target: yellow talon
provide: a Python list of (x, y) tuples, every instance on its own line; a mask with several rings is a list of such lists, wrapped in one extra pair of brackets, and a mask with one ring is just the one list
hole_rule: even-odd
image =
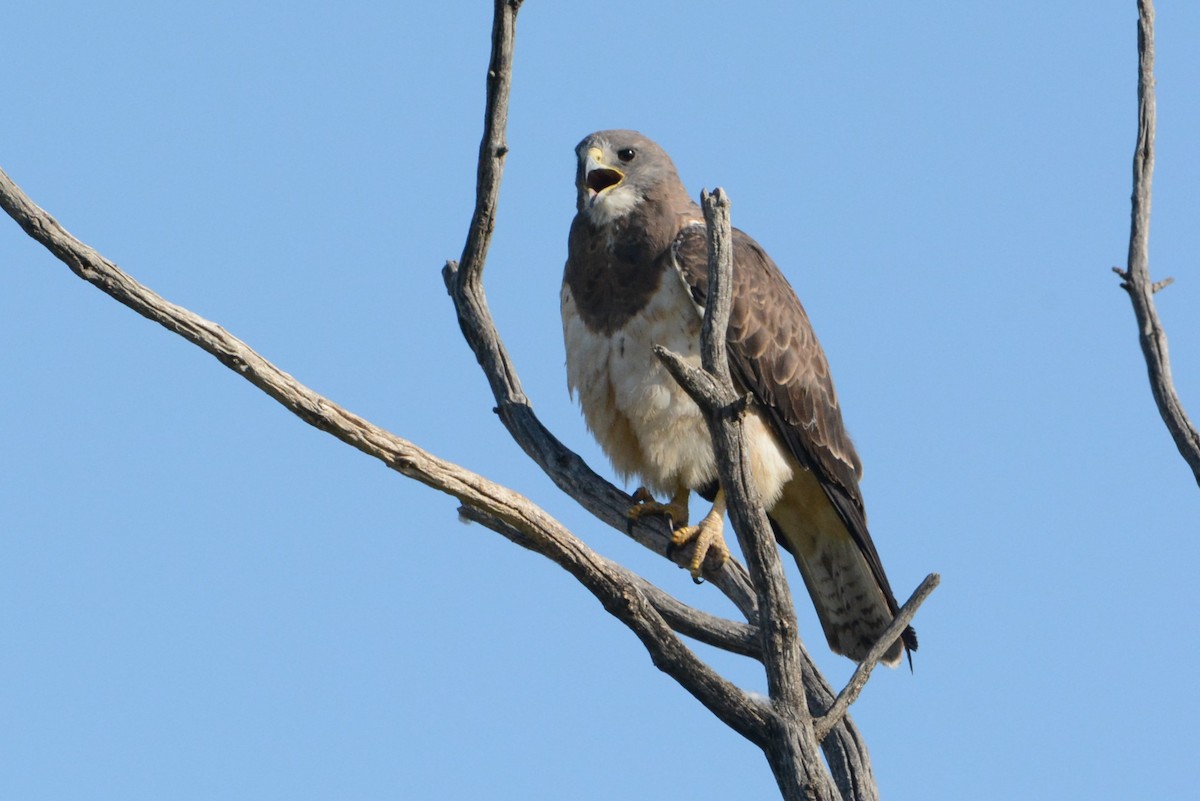
[(706, 558), (710, 552), (720, 557), (715, 569), (724, 565), (730, 555), (723, 537), (723, 518), (726, 508), (724, 492), (718, 489), (711, 511), (696, 525), (688, 525), (688, 491), (685, 487), (677, 491), (668, 503), (658, 502), (644, 486), (635, 491), (633, 498), (638, 503), (627, 511), (627, 516), (631, 523), (648, 515), (665, 515), (670, 518), (673, 530), (669, 551), (694, 542), (693, 551), (688, 568), (694, 580), (699, 580)]
[(723, 491), (718, 490), (711, 511), (696, 525), (676, 528), (672, 536), (672, 545), (678, 547), (694, 541), (692, 558), (688, 568), (694, 580), (699, 580), (706, 558), (710, 552), (719, 557), (718, 568), (724, 565), (730, 555), (723, 536), (723, 518), (726, 507)]

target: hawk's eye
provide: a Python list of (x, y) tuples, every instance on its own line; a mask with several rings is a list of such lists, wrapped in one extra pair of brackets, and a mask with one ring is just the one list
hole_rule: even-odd
[(617, 151), (618, 158), (623, 162), (629, 162), (633, 160), (636, 154), (635, 150), (631, 148), (624, 148)]

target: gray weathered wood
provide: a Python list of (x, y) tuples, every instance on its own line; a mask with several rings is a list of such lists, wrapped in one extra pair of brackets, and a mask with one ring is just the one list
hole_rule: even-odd
[(1138, 131), (1133, 162), (1133, 190), (1131, 200), (1131, 227), (1126, 269), (1113, 268), (1123, 279), (1121, 286), (1129, 293), (1138, 326), (1139, 341), (1147, 366), (1149, 381), (1157, 408), (1177, 448), (1200, 486), (1200, 433), (1188, 418), (1173, 382), (1165, 332), (1159, 319), (1153, 298), (1153, 294), (1171, 283), (1170, 278), (1152, 283), (1149, 272), (1149, 237), (1156, 115), (1154, 67), (1154, 9), (1152, 0), (1139, 0), (1138, 41), (1139, 60), (1138, 77)]

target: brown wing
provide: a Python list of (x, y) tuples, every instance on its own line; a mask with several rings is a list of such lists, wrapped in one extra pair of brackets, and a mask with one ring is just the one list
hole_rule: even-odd
[[(736, 228), (732, 231), (734, 264), (731, 317), (727, 337), (729, 359), (734, 378), (755, 396), (773, 427), (800, 464), (812, 471), (862, 554), (886, 598), (893, 615), (899, 610), (875, 547), (869, 535), (859, 483), (862, 472), (861, 463), (843, 423), (828, 363), (800, 301), (782, 273), (757, 242)], [(704, 226), (691, 224), (677, 235), (672, 253), (698, 304), (704, 305), (707, 292), (707, 246)], [(915, 649), (916, 640), (910, 629), (905, 635), (906, 646)]]

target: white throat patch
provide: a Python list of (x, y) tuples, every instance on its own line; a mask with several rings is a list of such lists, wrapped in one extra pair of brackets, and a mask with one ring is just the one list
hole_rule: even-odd
[(625, 184), (609, 189), (589, 198), (585, 203), (584, 212), (591, 222), (598, 227), (603, 227), (629, 214), (642, 199), (640, 195), (631, 187)]

